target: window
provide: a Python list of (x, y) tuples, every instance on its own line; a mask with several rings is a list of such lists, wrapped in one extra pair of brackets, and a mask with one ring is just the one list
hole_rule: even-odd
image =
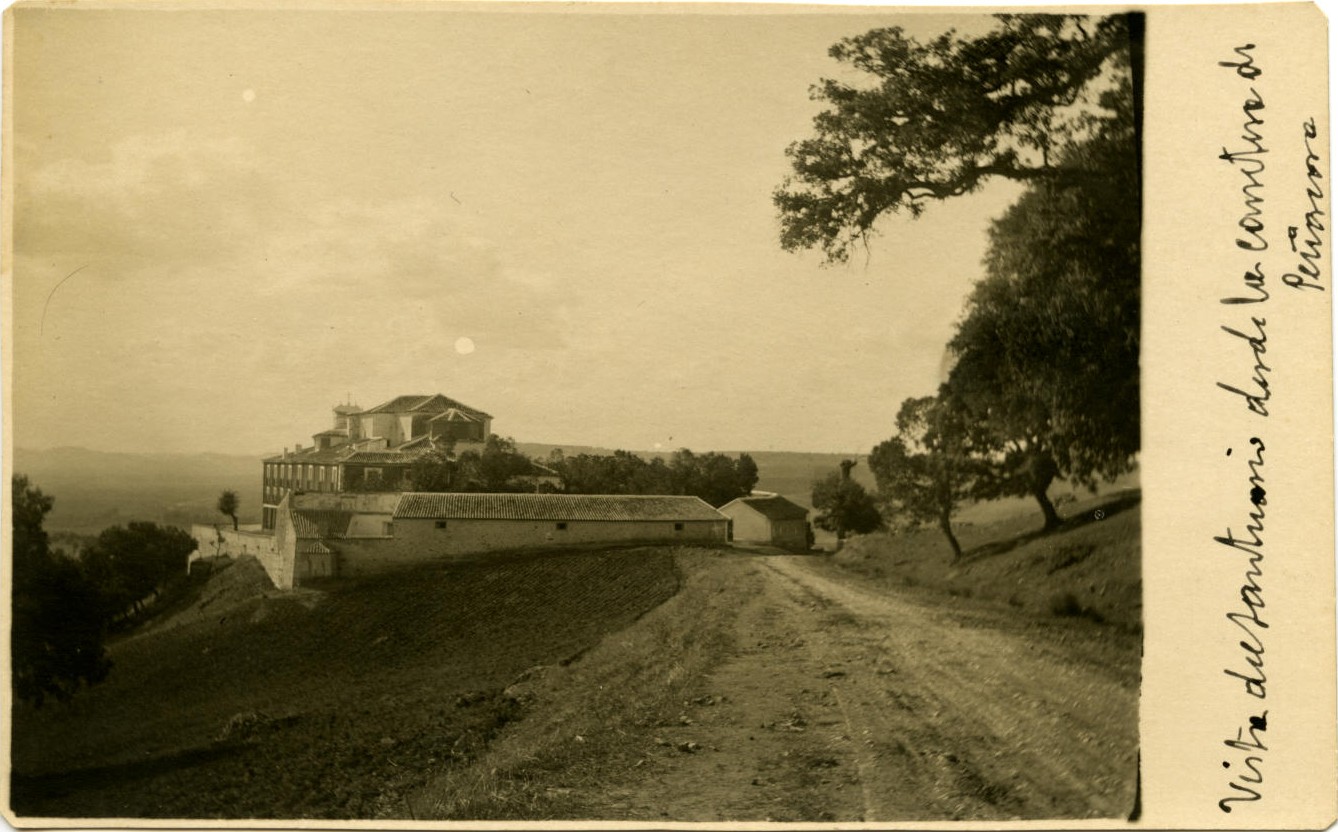
[(568, 526), (568, 522), (557, 522), (555, 525), (557, 530), (563, 531), (567, 530)]
[(677, 532), (684, 530), (684, 524), (681, 522), (676, 522), (674, 525), (674, 530)]
[(441, 530), (445, 530), (447, 527), (447, 520), (437, 520), (434, 525), (436, 529)]
[(393, 537), (393, 522), (382, 522), (383, 530), (383, 535), (387, 537)]

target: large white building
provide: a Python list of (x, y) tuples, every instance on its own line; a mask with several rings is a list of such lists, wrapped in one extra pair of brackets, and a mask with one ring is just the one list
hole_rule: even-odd
[(335, 406), (333, 427), (313, 435), (311, 447), (298, 446), (263, 461), (262, 496), (262, 528), (269, 531), (276, 527), (278, 506), (285, 495), (294, 492), (347, 492), (370, 491), (397, 492), (413, 487), (408, 474), (415, 460), (429, 451), (459, 453), (471, 450), (482, 451), (490, 435), (492, 416), (441, 394), (424, 395), (403, 395), (366, 410), (349, 404)]

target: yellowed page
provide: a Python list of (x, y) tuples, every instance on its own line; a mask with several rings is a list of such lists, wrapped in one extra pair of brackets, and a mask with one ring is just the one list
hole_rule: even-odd
[[(1021, 192), (989, 186), (956, 207), (933, 205), (920, 225), (888, 225), (846, 266), (820, 271), (816, 253), (781, 253), (769, 195), (789, 171), (783, 148), (808, 133), (807, 85), (834, 71), (824, 46), (876, 26), (905, 25), (915, 33), (987, 26), (978, 9), (768, 5), (404, 3), (192, 4), (95, 1), (17, 4), (5, 12), (4, 341), (5, 471), (15, 474), (15, 448), (234, 453), (260, 461), (325, 424), (329, 401), (355, 395), (362, 404), (440, 388), (498, 414), (498, 436), (667, 453), (678, 447), (863, 454), (891, 434), (900, 401), (932, 392), (950, 367), (943, 348), (981, 266), (987, 224)], [(914, 814), (919, 785), (902, 794), (870, 774), (873, 758), (851, 752), (844, 814), (781, 817), (809, 828), (1325, 828), (1338, 817), (1328, 22), (1314, 4), (1145, 7), (1141, 387), (1142, 675), (1137, 702), (1137, 768), (1123, 766), (1119, 789), (1137, 784), (1138, 804), (1111, 810), (1098, 794), (1076, 815), (975, 804), (956, 820)], [(6, 821), (18, 827), (513, 828), (773, 828), (766, 814), (643, 817), (422, 821), (394, 811), (384, 819), (230, 820), (28, 816), (11, 809), (9, 776), (0, 779)], [(846, 720), (859, 701), (834, 670), (813, 688), (843, 690)], [(710, 152), (742, 135), (754, 144), (747, 162)], [(469, 45), (445, 51), (426, 31), (473, 33)], [(786, 80), (745, 95), (749, 66)], [(882, 608), (815, 583), (858, 615)], [(11, 762), (13, 708), (0, 729), (7, 776)], [(765, 54), (805, 50), (793, 68)], [(579, 85), (544, 61), (581, 69)], [(1017, 737), (1038, 715), (1017, 711)], [(843, 644), (808, 638), (835, 656)], [(781, 791), (760, 772), (751, 785)]]

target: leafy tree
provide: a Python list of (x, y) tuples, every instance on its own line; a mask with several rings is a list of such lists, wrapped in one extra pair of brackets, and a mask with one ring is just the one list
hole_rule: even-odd
[(581, 454), (573, 457), (551, 454), (549, 463), (559, 474), (566, 493), (595, 494), (647, 494), (694, 495), (717, 507), (751, 492), (758, 480), (758, 467), (750, 455), (742, 453), (738, 459), (716, 452), (698, 454), (684, 447), (674, 452), (668, 462), (658, 457), (647, 460), (629, 451), (619, 450), (610, 455)]
[(857, 463), (853, 460), (843, 460), (840, 472), (833, 472), (814, 483), (811, 496), (813, 506), (818, 512), (814, 521), (819, 528), (836, 533), (838, 540), (842, 540), (850, 533), (862, 534), (875, 531), (883, 526), (883, 520), (873, 499), (862, 486), (850, 478), (850, 471)]
[(50, 697), (67, 701), (83, 684), (92, 685), (106, 678), (111, 665), (103, 646), (104, 634), (98, 593), (82, 572), (78, 563), (52, 553), (43, 525), (46, 514), (51, 510), (55, 500), (30, 484), (26, 476), (14, 476), (11, 481), (13, 531), (11, 656), (13, 695), (39, 707)]
[(410, 477), (414, 490), (422, 492), (446, 492), (452, 489), (456, 475), (456, 464), (447, 452), (440, 450), (432, 450), (418, 457), (411, 466)]
[(750, 456), (745, 455), (737, 461), (724, 454), (713, 452), (698, 455), (685, 448), (674, 452), (668, 466), (672, 476), (673, 490), (668, 493), (696, 496), (717, 507), (739, 497), (748, 495), (757, 482), (757, 466)]
[(897, 435), (874, 448), (869, 458), (869, 465), (878, 484), (879, 491), (895, 510), (903, 513), (915, 522), (937, 522), (948, 542), (956, 562), (963, 553), (951, 525), (952, 512), (969, 495), (978, 463), (972, 456), (971, 427), (966, 413), (947, 397), (922, 397), (904, 401), (896, 419)]
[(231, 518), (234, 526), (234, 530), (237, 530), (239, 525), (237, 515), (239, 504), (238, 496), (234, 491), (226, 490), (220, 494), (217, 504), (217, 510), (222, 514)]
[(781, 243), (788, 251), (821, 246), (830, 262), (845, 261), (856, 244), (866, 242), (881, 214), (903, 212), (918, 217), (929, 202), (972, 192), (993, 176), (1028, 182), (1091, 175), (1058, 153), (1065, 145), (1084, 140), (1109, 113), (1110, 100), (1103, 94), (1113, 78), (1129, 78), (1129, 17), (1092, 18), (1078, 15), (996, 15), (998, 26), (981, 36), (965, 37), (952, 30), (923, 44), (897, 27), (876, 29), (833, 45), (830, 56), (862, 73), (859, 85), (825, 78), (811, 90), (812, 97), (829, 105), (814, 119), (815, 135), (786, 149), (794, 172), (773, 195), (782, 223)]
[(458, 490), (495, 493), (512, 492), (533, 492), (535, 486), (521, 479), (534, 473), (533, 460), (517, 451), (514, 439), (490, 435), (482, 452), (470, 451), (461, 454), (458, 460), (460, 486)]
[(1061, 522), (1046, 492), (1053, 481), (1061, 477), (1089, 486), (1129, 470), (1140, 445), (1139, 363), (1140, 293), (1139, 216), (1128, 195), (1138, 193), (1138, 168), (1130, 118), (1109, 122), (1096, 137), (1070, 151), (1088, 165), (1106, 170), (1106, 177), (1037, 183), (991, 228), (986, 277), (974, 290), (950, 347), (957, 360), (949, 376), (949, 387), (992, 436), (991, 465), (977, 483), (976, 497), (1033, 496), (1040, 506), (1048, 529)]
[(355, 480), (353, 484), (354, 490), (362, 492), (377, 492), (385, 490), (382, 474), (377, 471), (364, 469), (361, 478)]
[(141, 610), (144, 599), (159, 592), (162, 587), (171, 580), (186, 575), (189, 555), (197, 546), (195, 540), (182, 530), (149, 522), (131, 522), (125, 526), (115, 526), (102, 530), (94, 544), (83, 551), (81, 558), (87, 573), (98, 586), (106, 600), (105, 611), (108, 617)]
[(923, 44), (896, 28), (874, 30), (834, 45), (831, 55), (864, 74), (860, 84), (823, 80), (813, 95), (830, 106), (815, 118), (816, 135), (788, 149), (795, 174), (775, 193), (785, 249), (821, 247), (830, 261), (842, 261), (886, 213), (920, 214), (927, 204), (973, 191), (993, 176), (1027, 183), (1019, 201), (992, 226), (986, 278), (977, 287), (950, 346), (955, 362), (948, 381), (952, 396), (969, 413), (980, 438), (974, 452), (988, 467), (975, 480), (974, 496), (1032, 495), (1042, 509), (1047, 529), (1061, 522), (1046, 492), (1057, 477), (1088, 484), (1128, 469), (1139, 446), (1138, 400), (1140, 187), (1136, 101), (1141, 72), (1131, 31), (1137, 15), (1096, 18), (1068, 15), (998, 15), (994, 30), (973, 38), (950, 32)]
[(737, 486), (742, 493), (737, 496), (745, 496), (753, 491), (759, 480), (759, 469), (751, 454), (741, 453), (735, 465), (735, 473)]

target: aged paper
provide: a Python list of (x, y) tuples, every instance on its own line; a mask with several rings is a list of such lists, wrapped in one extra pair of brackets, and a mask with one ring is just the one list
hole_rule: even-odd
[[(789, 136), (767, 135), (777, 111), (807, 113), (804, 88), (833, 69), (786, 68), (765, 52), (810, 47), (876, 27), (985, 29), (992, 9), (764, 6), (324, 3), (289, 6), (95, 2), (16, 4), (5, 13), (4, 275), (5, 469), (15, 474), (15, 448), (89, 447), (250, 453), (308, 431), (311, 398), (363, 384), (385, 398), (454, 383), (505, 419), (518, 438), (669, 453), (683, 441), (696, 447), (865, 454), (890, 432), (901, 399), (930, 392), (900, 379), (947, 377), (943, 348), (984, 248), (980, 228), (1021, 193), (984, 190), (960, 217), (963, 243), (950, 222), (887, 230), (822, 280), (783, 257), (767, 215)], [(1135, 750), (1137, 763), (1114, 788), (1137, 789), (1125, 812), (1093, 797), (1095, 809), (915, 815), (915, 794), (850, 796), (851, 814), (784, 815), (778, 822), (877, 828), (1326, 828), (1338, 814), (1335, 634), (1332, 317), (1328, 21), (1314, 4), (1143, 7), (1141, 340), (1142, 655)], [(718, 819), (699, 805), (693, 817), (602, 815), (580, 820), (422, 821), (391, 811), (375, 827), (769, 828), (767, 812)], [(6, 820), (18, 827), (352, 826), (368, 817), (263, 820), (29, 815), (11, 808), (11, 717), (4, 723)], [(674, 154), (746, 133), (775, 156), (746, 168), (709, 152)], [(788, 76), (799, 96), (749, 97), (728, 88), (751, 67)], [(389, 20), (410, 14), (472, 44), (444, 46)], [(585, 73), (540, 104), (526, 84), (568, 80), (544, 61)], [(393, 199), (381, 191), (418, 178), (446, 192)], [(867, 383), (873, 360), (895, 362), (894, 381)], [(600, 98), (623, 103), (631, 87), (646, 107), (601, 110)], [(697, 238), (702, 218), (737, 235)], [(1046, 716), (1018, 711), (1018, 737)], [(713, 428), (696, 439), (674, 432), (690, 423)], [(452, 274), (450, 294), (433, 295), (441, 274)], [(804, 396), (843, 406), (812, 411)], [(933, 285), (936, 268), (961, 284)], [(674, 395), (649, 396), (648, 378)], [(780, 730), (818, 732), (794, 719)], [(908, 271), (925, 282), (890, 285)]]

